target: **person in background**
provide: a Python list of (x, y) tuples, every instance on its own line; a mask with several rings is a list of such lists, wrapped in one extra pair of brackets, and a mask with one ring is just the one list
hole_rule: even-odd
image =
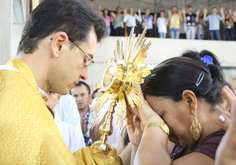
[(110, 16), (108, 14), (108, 9), (104, 9), (103, 12), (103, 16), (102, 17), (104, 20), (106, 25), (107, 35), (108, 36), (110, 36), (111, 30), (110, 25), (112, 21)]
[(121, 15), (121, 8), (118, 6), (116, 9), (116, 14), (113, 12), (111, 12), (111, 17), (114, 27), (114, 32), (115, 36), (124, 36), (124, 24), (123, 19), (124, 17), (122, 13)]
[(92, 94), (92, 99), (94, 99), (100, 96), (103, 92), (101, 92), (97, 91), (101, 88), (98, 88), (94, 90)]
[(90, 137), (90, 132), (88, 126), (88, 124), (90, 116), (91, 110), (89, 104), (91, 96), (90, 92), (90, 88), (88, 84), (83, 81), (79, 81), (79, 83), (75, 85), (75, 86), (72, 90), (72, 96), (75, 98), (81, 118), (81, 123), (82, 131), (83, 133), (86, 146), (91, 146), (92, 142), (92, 140)]
[(60, 101), (62, 95), (48, 91), (50, 92), (45, 93), (45, 95), (47, 98), (47, 100), (45, 102), (48, 107), (54, 112), (54, 121), (56, 124), (67, 146), (70, 150), (73, 153), (80, 149), (81, 148), (85, 147), (84, 139), (83, 136), (82, 132), (81, 127), (76, 127), (67, 123), (62, 121), (58, 116), (56, 110), (55, 112), (55, 107)]
[(224, 22), (225, 34), (226, 40), (231, 41), (235, 40), (234, 39), (234, 16), (232, 15), (232, 11), (231, 9), (227, 9), (227, 12), (225, 16)]
[(79, 114), (77, 105), (75, 100), (74, 97), (68, 94), (66, 95), (61, 95), (60, 100), (60, 101), (55, 107), (53, 110), (57, 115), (60, 120), (66, 123), (75, 127), (77, 127), (78, 130), (81, 129), (80, 114)]
[[(88, 1), (80, 0), (44, 0), (33, 10), (25, 24), (19, 45), (16, 57), (9, 60), (6, 65), (10, 70), (0, 68), (1, 81), (0, 86), (0, 130), (1, 134), (0, 147), (0, 160), (1, 164), (32, 164), (36, 165), (41, 164), (48, 164), (52, 165), (65, 164), (75, 165), (78, 164), (95, 164), (98, 158), (88, 152), (90, 148), (84, 148), (72, 154), (66, 145), (53, 119), (53, 113), (50, 109), (46, 107), (43, 95), (46, 92), (52, 91), (56, 93), (64, 95), (68, 94), (70, 89), (81, 79), (87, 80), (88, 74), (88, 66), (93, 63), (92, 57), (95, 55), (97, 43), (101, 41), (104, 36), (106, 31), (105, 24), (103, 20), (96, 11), (92, 9)], [(103, 164), (119, 162), (119, 158), (114, 156), (110, 156), (111, 159), (102, 159)], [(80, 152), (86, 152), (86, 159), (81, 155)]]
[(183, 21), (180, 22), (180, 25), (179, 34), (180, 32), (179, 37), (181, 39), (186, 39), (186, 32), (187, 30), (186, 23), (185, 19), (186, 21), (185, 16), (185, 10), (179, 10), (179, 14), (183, 17)]
[(141, 9), (138, 9), (138, 15), (134, 13), (134, 9), (131, 7), (129, 8), (129, 12), (128, 14), (126, 9), (124, 9), (124, 17), (123, 21), (126, 22), (127, 32), (129, 36), (130, 34), (130, 30), (131, 32), (132, 27), (134, 27), (134, 34), (136, 31), (136, 20), (139, 20), (137, 21), (142, 22), (141, 13)]
[[(120, 129), (118, 124), (116, 124), (116, 117), (117, 113), (114, 113), (113, 115), (113, 119), (112, 123), (113, 127), (113, 131), (112, 135), (107, 137), (107, 139), (106, 143), (111, 145), (116, 148), (117, 148), (119, 141), (121, 137), (121, 133), (124, 126), (125, 128), (126, 123), (124, 118), (123, 123), (123, 125), (121, 129)], [(93, 128), (91, 128), (96, 119), (96, 115), (97, 113), (96, 111), (92, 111), (90, 115), (88, 127), (90, 130), (90, 136), (93, 142), (100, 140), (101, 134), (99, 130), (100, 126), (104, 123), (106, 115), (104, 117), (100, 123), (95, 125)], [(109, 100), (100, 108), (104, 109), (108, 109), (111, 103), (111, 100)], [(93, 99), (91, 106), (92, 108), (97, 102), (97, 100), (95, 99)], [(117, 105), (115, 108), (115, 112), (117, 112), (117, 107), (118, 109)]]
[(204, 28), (206, 27), (206, 23), (203, 19), (203, 15), (202, 11), (198, 11), (200, 12), (197, 12), (197, 17), (199, 18), (197, 22), (196, 23), (196, 33), (197, 37), (199, 40), (203, 40), (204, 38)]
[(153, 35), (153, 24), (155, 24), (156, 20), (156, 18), (157, 14), (154, 14), (154, 19), (152, 15), (150, 15), (150, 9), (148, 8), (145, 9), (145, 13), (146, 14), (142, 15), (142, 29), (144, 30), (146, 26), (147, 28), (146, 37), (152, 37)]
[(167, 28), (168, 23), (168, 19), (166, 18), (165, 17), (165, 12), (163, 11), (160, 12), (160, 17), (157, 19), (156, 24), (157, 22), (159, 37), (162, 38), (166, 38)]
[(224, 16), (224, 10), (222, 7), (220, 10), (221, 16), (217, 14), (217, 9), (218, 8), (214, 7), (212, 9), (212, 14), (211, 14), (207, 16), (208, 11), (205, 7), (204, 10), (204, 18), (203, 16), (204, 21), (209, 21), (209, 28), (211, 39), (211, 40), (215, 40), (215, 36), (217, 40), (221, 40), (220, 33), (220, 20), (221, 22), (221, 19), (223, 24), (225, 19)]
[(182, 14), (180, 9), (179, 13), (176, 12), (178, 11), (176, 6), (173, 6), (172, 9), (172, 13), (169, 9), (168, 12), (168, 19), (170, 23), (169, 27), (170, 29), (170, 37), (173, 39), (179, 39), (180, 29), (180, 21), (181, 23), (183, 19)]
[(188, 12), (184, 18), (184, 20), (186, 23), (186, 38), (189, 39), (193, 39), (191, 40), (195, 39), (195, 30), (196, 30), (195, 26), (195, 22), (198, 22), (198, 18), (196, 14), (193, 13), (193, 8), (192, 6), (188, 6)]

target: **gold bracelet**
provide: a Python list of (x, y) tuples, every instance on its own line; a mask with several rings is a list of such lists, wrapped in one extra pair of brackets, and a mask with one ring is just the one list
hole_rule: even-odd
[(169, 129), (167, 125), (163, 122), (153, 122), (146, 124), (146, 125), (144, 129), (144, 132), (147, 128), (154, 127), (160, 127), (163, 131), (165, 133), (169, 136)]

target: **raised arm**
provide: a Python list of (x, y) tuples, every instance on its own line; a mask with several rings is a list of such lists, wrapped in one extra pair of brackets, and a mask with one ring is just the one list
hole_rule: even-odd
[(182, 21), (186, 22), (186, 10), (184, 9), (182, 9)]
[(123, 22), (127, 22), (128, 18), (127, 10), (125, 8), (124, 11), (124, 15)]
[(153, 22), (151, 23), (155, 24), (157, 19), (157, 13), (154, 14)]
[(168, 10), (168, 21), (172, 20), (171, 19), (171, 17), (172, 13), (171, 10)]
[(142, 23), (141, 10), (142, 9), (138, 9), (138, 17), (136, 19), (140, 22), (138, 23)]
[(179, 10), (178, 13), (180, 17), (180, 22), (184, 21), (183, 20), (183, 15), (182, 10)]
[(199, 22), (199, 18), (200, 10), (197, 10), (196, 15), (195, 22)]
[(204, 8), (203, 12), (204, 10), (204, 14), (203, 19), (205, 21), (207, 21), (207, 17), (206, 19), (207, 15), (207, 11), (208, 12), (206, 8)]
[(225, 21), (224, 8), (222, 7), (221, 6), (220, 11), (222, 19), (222, 23), (226, 22)]
[(235, 12), (234, 10), (233, 14), (232, 18), (233, 16), (233, 21), (236, 22), (236, 10)]
[(112, 12), (110, 13), (111, 17), (111, 22), (116, 22), (116, 16), (114, 12)]

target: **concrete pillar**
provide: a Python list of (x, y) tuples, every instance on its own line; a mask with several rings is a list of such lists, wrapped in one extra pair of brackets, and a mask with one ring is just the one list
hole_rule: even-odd
[(0, 26), (0, 65), (4, 64), (10, 59), (12, 55), (11, 50), (12, 30), (12, 26), (13, 10), (13, 0), (0, 0), (0, 13), (1, 17)]

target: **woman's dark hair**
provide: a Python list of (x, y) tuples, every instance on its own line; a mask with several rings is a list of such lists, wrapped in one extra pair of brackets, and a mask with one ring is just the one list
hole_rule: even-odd
[(201, 13), (201, 17), (199, 12), (199, 18), (203, 18), (203, 13), (204, 12), (200, 11)]
[[(222, 72), (221, 67), (215, 55), (207, 50), (200, 51), (202, 52), (189, 51), (185, 52), (181, 57), (175, 57), (167, 60), (163, 62), (157, 66), (152, 70), (150, 75), (146, 77), (144, 83), (141, 85), (144, 95), (150, 95), (160, 97), (166, 97), (171, 99), (176, 102), (182, 100), (182, 92), (185, 90), (190, 90), (194, 92), (197, 97), (203, 98), (209, 103), (213, 105), (222, 102), (222, 98), (221, 91), (224, 84), (224, 80)], [(207, 55), (213, 58), (213, 64), (207, 65), (200, 58)]]
[(70, 40), (75, 41), (86, 41), (89, 33), (92, 27), (94, 27), (98, 42), (105, 36), (106, 32), (106, 27), (103, 19), (99, 15), (96, 11), (91, 8), (91, 5), (83, 0), (45, 0), (40, 3), (36, 9), (32, 12), (29, 19), (26, 23), (25, 27), (24, 27), (22, 36), (18, 48), (18, 52), (22, 51), (27, 54), (33, 53), (37, 48), (38, 43), (44, 38), (55, 32), (61, 31), (66, 32)]
[(161, 9), (160, 14), (163, 12), (165, 15), (165, 11), (163, 9), (162, 11)]
[(104, 8), (103, 10), (103, 14), (106, 9), (108, 12), (109, 12), (107, 8)]
[(118, 6), (117, 5), (116, 10), (119, 8), (122, 9), (120, 8), (122, 7)]

